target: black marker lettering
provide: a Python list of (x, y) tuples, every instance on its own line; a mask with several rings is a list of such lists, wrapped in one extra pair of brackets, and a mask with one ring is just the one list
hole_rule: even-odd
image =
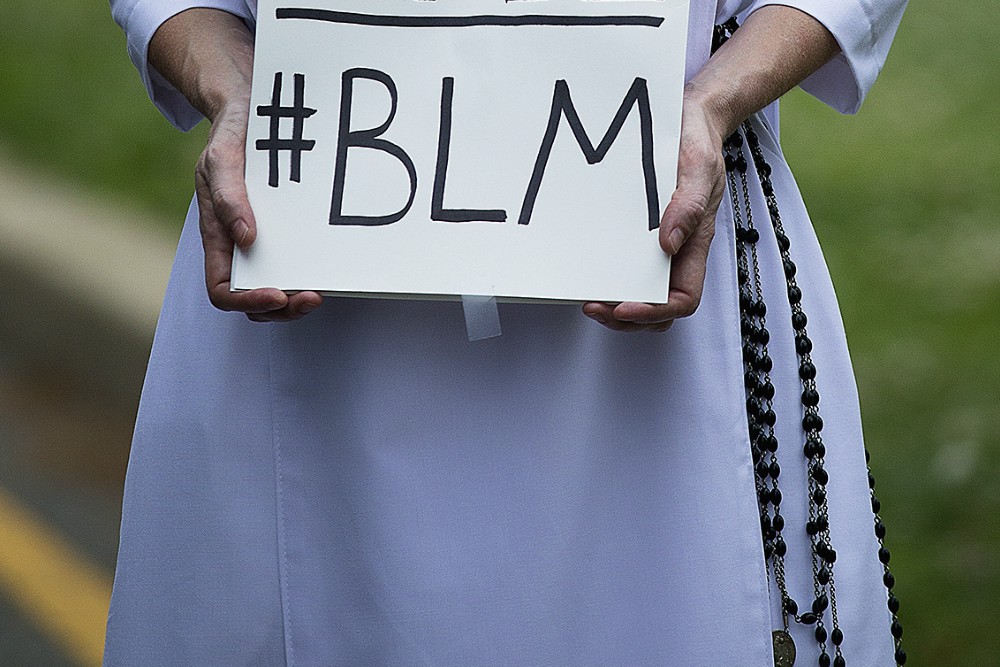
[[(378, 137), (388, 129), (396, 113), (398, 97), (396, 85), (389, 75), (378, 70), (363, 68), (354, 68), (343, 72), (337, 149), (330, 220), (331, 225), (354, 225), (375, 226), (392, 224), (402, 219), (412, 206), (417, 189), (417, 173), (411, 158), (400, 146)], [(405, 168), (409, 176), (410, 188), (408, 200), (404, 207), (396, 213), (379, 216), (368, 216), (346, 215), (342, 214), (348, 151), (350, 147), (367, 148), (382, 151), (396, 158)], [(350, 131), (354, 80), (360, 78), (380, 82), (390, 92), (391, 108), (387, 119), (378, 127), (365, 130)]]
[(633, 106), (638, 105), (640, 123), (641, 145), (641, 157), (646, 194), (649, 230), (658, 229), (660, 216), (653, 152), (652, 118), (646, 79), (636, 77), (599, 145), (595, 148), (590, 140), (573, 104), (566, 80), (556, 80), (549, 119), (529, 182), (517, 224), (529, 224), (537, 196), (562, 116), (564, 115), (588, 163), (592, 165), (603, 160), (622, 127)]
[(448, 77), (442, 79), (441, 106), (437, 158), (431, 206), (431, 219), (435, 221), (452, 222), (469, 222), (474, 221), (497, 222), (505, 222), (507, 217), (506, 210), (456, 209), (445, 209), (443, 204), (450, 148), (454, 78)]

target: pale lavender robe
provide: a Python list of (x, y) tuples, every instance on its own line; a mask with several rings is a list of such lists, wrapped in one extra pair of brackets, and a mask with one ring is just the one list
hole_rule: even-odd
[[(108, 629), (106, 665), (664, 666), (771, 665), (771, 630), (782, 625), (764, 567), (744, 404), (731, 210), (723, 206), (709, 260), (705, 296), (697, 314), (662, 335), (626, 335), (605, 330), (571, 306), (500, 305), (503, 337), (470, 344), (459, 304), (329, 299), (321, 309), (296, 323), (264, 325), (212, 309), (206, 298), (195, 208), (188, 214), (152, 352), (126, 482), (120, 552)], [(838, 602), (848, 665), (894, 665), (868, 495), (856, 390), (836, 299), (818, 244), (772, 132), (763, 132), (809, 318), (824, 419)], [(811, 600), (798, 380), (783, 279), (773, 237), (765, 225), (760, 251), (775, 368), (789, 586), (797, 600)], [(784, 0), (823, 21), (845, 51), (806, 82), (806, 89), (843, 112), (855, 111), (880, 68), (906, 0)], [(144, 60), (148, 41), (160, 22), (190, 6), (220, 7), (253, 22), (248, 6), (236, 0), (111, 0), (115, 17), (127, 30), (130, 51), (156, 104), (179, 127), (190, 127), (199, 116)], [(713, 23), (770, 2), (693, 0), (689, 74), (705, 63)], [(817, 664), (808, 628), (795, 628), (803, 664)]]

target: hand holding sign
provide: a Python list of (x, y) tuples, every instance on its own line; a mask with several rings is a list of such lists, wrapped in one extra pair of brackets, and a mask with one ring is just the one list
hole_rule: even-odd
[(246, 178), (261, 238), (234, 262), (234, 285), (243, 289), (271, 285), (290, 291), (308, 289), (351, 294), (448, 296), (462, 294), (571, 301), (665, 301), (669, 264), (656, 239), (661, 206), (674, 189), (688, 1), (595, 3), (578, 0), (514, 3), (450, 0), (432, 3), (401, 0), (376, 5), (358, 0), (327, 0), (302, 8), (261, 1)]
[(668, 205), (660, 227), (660, 244), (664, 251), (673, 257), (668, 304), (661, 305), (634, 303), (611, 304), (601, 303), (586, 303), (584, 313), (612, 329), (623, 331), (649, 330), (666, 331), (675, 319), (692, 315), (700, 302), (704, 284), (708, 251), (714, 234), (716, 214), (725, 188), (725, 174), (721, 148), (723, 135), (720, 125), (697, 100), (685, 97), (678, 169), (678, 186)]

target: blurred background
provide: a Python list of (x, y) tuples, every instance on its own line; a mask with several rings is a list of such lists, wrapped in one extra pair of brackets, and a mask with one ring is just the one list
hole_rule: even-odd
[[(116, 547), (120, 497), (134, 411), (172, 251), (191, 191), (192, 169), (207, 128), (183, 135), (173, 130), (148, 103), (103, 0), (5, 0), (0, 32), (0, 665), (99, 665)], [(912, 2), (885, 70), (859, 117), (841, 117), (797, 90), (783, 104), (782, 133), (786, 152), (811, 210), (840, 295), (860, 387), (866, 434), (883, 509), (910, 665), (990, 667), (1000, 664), (1000, 640), (990, 612), (1000, 593), (1000, 352), (1000, 189), (996, 184), (1000, 155), (996, 111), (1000, 93), (1000, 56), (994, 41), (1000, 6), (992, 2), (948, 3)]]

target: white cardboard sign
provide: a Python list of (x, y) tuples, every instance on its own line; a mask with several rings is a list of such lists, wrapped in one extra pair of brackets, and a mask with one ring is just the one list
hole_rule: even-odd
[(261, 287), (368, 295), (443, 297), (469, 294), (525, 299), (666, 302), (670, 263), (657, 244), (658, 221), (675, 185), (689, 0), (260, 0), (247, 151), (246, 180), (260, 235), (250, 251), (234, 257), (233, 289)]

